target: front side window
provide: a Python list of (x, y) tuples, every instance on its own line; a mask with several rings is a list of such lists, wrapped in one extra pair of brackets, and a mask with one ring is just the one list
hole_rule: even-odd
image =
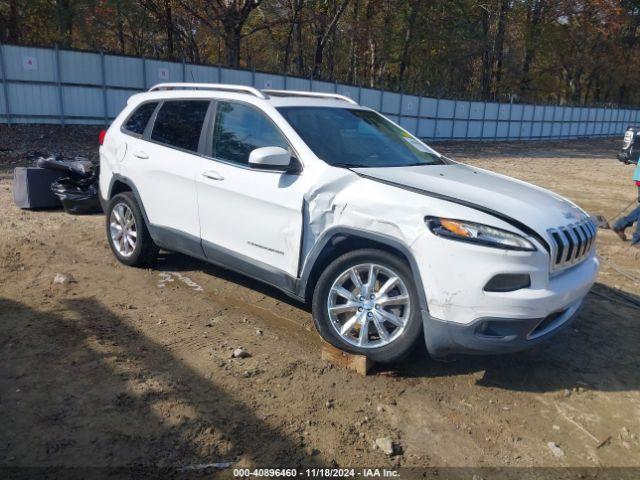
[(322, 107), (280, 107), (278, 110), (316, 155), (330, 165), (345, 167), (392, 167), (441, 164), (445, 163), (441, 157), (422, 142), (411, 136), (376, 112), (357, 109)]
[(261, 112), (256, 109), (243, 104), (230, 102), (220, 102), (217, 107), (214, 130), (212, 155), (216, 158), (239, 164), (248, 164), (249, 154), (256, 148), (276, 146), (289, 149), (288, 143), (273, 123)]
[(151, 139), (157, 142), (185, 150), (195, 152), (197, 151), (202, 128), (210, 101), (182, 100), (165, 101), (162, 105), (156, 117), (151, 135)]
[(159, 102), (149, 102), (151, 103), (146, 103), (138, 107), (125, 123), (124, 128), (126, 131), (139, 135), (143, 135), (148, 122), (152, 115), (158, 103)]

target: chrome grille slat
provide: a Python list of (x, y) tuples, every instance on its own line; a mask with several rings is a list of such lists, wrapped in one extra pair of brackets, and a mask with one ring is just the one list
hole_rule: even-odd
[(593, 222), (589, 221), (588, 224), (588, 225), (592, 232), (591, 240), (589, 246), (590, 249), (593, 244), (594, 244), (596, 235), (597, 233), (597, 228)]
[(579, 257), (583, 256), (587, 248), (588, 242), (588, 237), (584, 230), (582, 225), (577, 225), (576, 231), (578, 235), (580, 238), (580, 247), (578, 253)]
[(569, 250), (569, 243), (566, 234), (566, 230), (561, 228), (559, 231), (559, 235), (562, 243), (562, 252), (563, 252), (561, 256), (560, 261), (561, 264), (565, 264), (567, 262)]
[(568, 256), (568, 262), (571, 264), (575, 263), (579, 257), (579, 250), (581, 246), (575, 231), (575, 225), (569, 225), (567, 231), (570, 238), (570, 242), (572, 246), (572, 250), (570, 252)]
[(596, 232), (596, 231), (595, 227), (589, 221), (588, 228), (590, 229), (591, 233), (589, 240), (588, 247), (590, 250), (595, 240)]
[(587, 250), (588, 252), (591, 248), (592, 244), (595, 237), (595, 232), (591, 223), (592, 222), (588, 222), (583, 226), (587, 229), (588, 233)]
[(549, 229), (548, 234), (551, 241), (551, 268), (552, 272), (559, 271), (577, 264), (581, 262), (589, 256), (594, 246), (597, 230), (591, 219), (580, 222)]

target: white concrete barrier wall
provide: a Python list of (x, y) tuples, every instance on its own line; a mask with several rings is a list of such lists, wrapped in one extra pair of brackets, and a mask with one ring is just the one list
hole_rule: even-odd
[(382, 113), (416, 135), (431, 140), (455, 139), (504, 140), (609, 136), (622, 134), (628, 125), (640, 122), (640, 109), (635, 109), (518, 104), (431, 98), (309, 79), (253, 71), (96, 53), (9, 45), (0, 45), (0, 123), (108, 124), (124, 106), (129, 96), (162, 82), (199, 82), (241, 84), (261, 88), (298, 90), (338, 93), (349, 97)]

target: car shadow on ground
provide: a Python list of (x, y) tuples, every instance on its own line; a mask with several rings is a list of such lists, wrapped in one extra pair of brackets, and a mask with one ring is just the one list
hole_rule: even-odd
[(443, 377), (482, 372), (482, 377), (476, 382), (479, 386), (540, 393), (579, 388), (606, 391), (634, 391), (640, 389), (640, 358), (638, 354), (640, 343), (640, 297), (627, 292), (612, 289), (598, 282), (586, 298), (584, 309), (575, 323), (545, 342), (527, 351), (504, 355), (482, 356), (453, 356), (441, 362), (428, 358), (424, 346), (420, 345), (397, 369), (396, 374), (402, 377)]
[[(423, 341), (419, 340), (414, 351), (400, 364), (388, 366), (377, 365), (374, 372), (408, 378), (423, 377), (428, 378), (461, 375), (477, 372), (485, 372), (477, 385), (520, 391), (546, 392), (566, 389), (583, 388), (606, 391), (636, 390), (640, 388), (640, 308), (630, 302), (640, 303), (640, 297), (624, 291), (612, 289), (598, 282), (587, 297), (584, 309), (575, 323), (549, 340), (530, 350), (506, 355), (453, 356), (442, 361), (429, 357)], [(293, 299), (276, 289), (231, 271), (178, 254), (165, 254), (154, 268), (164, 271), (186, 271), (199, 270), (240, 286), (254, 290), (296, 307), (310, 311), (310, 307)]]
[(293, 298), (276, 288), (231, 270), (185, 255), (178, 253), (162, 251), (159, 256), (157, 262), (151, 267), (159, 272), (180, 272), (199, 271), (233, 284), (255, 291), (290, 305), (310, 312), (310, 306)]
[[(177, 467), (214, 462), (233, 462), (243, 458), (257, 465), (276, 466), (285, 463), (290, 468), (302, 462), (314, 464), (314, 460), (306, 457), (303, 446), (296, 444), (259, 418), (245, 405), (217, 385), (214, 373), (204, 376), (172, 353), (169, 346), (157, 343), (93, 298), (70, 299), (63, 302), (58, 313), (42, 312), (30, 308), (15, 300), (0, 298), (0, 350), (3, 354), (0, 369), (0, 417), (4, 419), (0, 435), (0, 464), (24, 466), (36, 465)], [(182, 412), (177, 419), (173, 409)]]

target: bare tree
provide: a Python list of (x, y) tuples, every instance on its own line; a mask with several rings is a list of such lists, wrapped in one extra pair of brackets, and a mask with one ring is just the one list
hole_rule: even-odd
[(319, 5), (314, 5), (314, 14), (312, 22), (312, 28), (315, 39), (315, 51), (314, 58), (313, 77), (319, 77), (324, 58), (324, 51), (328, 41), (335, 30), (340, 19), (346, 8), (350, 0), (321, 1)]
[(225, 46), (228, 66), (237, 67), (240, 63), (240, 46), (243, 38), (267, 27), (265, 24), (248, 32), (244, 32), (244, 27), (253, 11), (260, 6), (263, 0), (205, 0), (201, 3), (187, 0), (180, 0), (182, 7), (197, 18), (215, 34), (222, 36)]
[(18, 43), (20, 36), (20, 17), (17, 0), (8, 0), (3, 8), (0, 8), (0, 38), (3, 42)]
[(510, 0), (501, 0), (498, 21), (494, 50), (496, 59), (493, 77), (494, 95), (499, 96), (503, 73), (504, 49), (505, 38), (509, 12), (511, 7)]
[(289, 25), (288, 32), (286, 39), (283, 62), (283, 71), (285, 74), (289, 73), (289, 67), (292, 50), (292, 45), (294, 41), (294, 36), (296, 37), (297, 55), (298, 74), (301, 74), (301, 70), (303, 69), (303, 65), (301, 56), (302, 52), (301, 19), (301, 13), (304, 6), (304, 0), (289, 0), (288, 2), (289, 17), (288, 21)]
[(142, 7), (149, 12), (162, 27), (164, 31), (166, 39), (166, 53), (169, 58), (175, 58), (175, 29), (173, 13), (173, 0), (139, 0)]
[(402, 90), (404, 86), (405, 73), (410, 63), (410, 58), (409, 54), (411, 46), (414, 42), (415, 29), (416, 19), (419, 13), (421, 5), (424, 3), (419, 0), (410, 0), (408, 15), (404, 22), (406, 26), (404, 32), (399, 67), (398, 80), (399, 88)]
[(69, 46), (72, 44), (74, 19), (75, 15), (74, 2), (70, 0), (56, 0), (55, 3), (58, 22), (58, 28), (60, 41), (63, 46)]

